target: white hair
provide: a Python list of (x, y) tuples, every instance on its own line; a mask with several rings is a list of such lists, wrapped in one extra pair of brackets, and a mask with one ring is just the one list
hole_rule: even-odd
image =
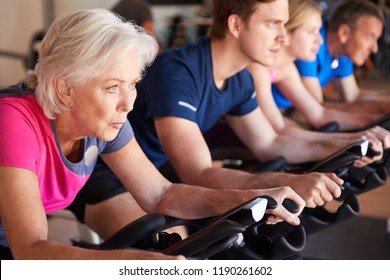
[(106, 71), (114, 57), (125, 55), (129, 50), (133, 50), (138, 56), (140, 74), (142, 75), (146, 67), (152, 63), (157, 53), (158, 47), (157, 41), (140, 27), (128, 22), (119, 16), (107, 10), (101, 9), (93, 9), (91, 10), (81, 10), (65, 14), (55, 20), (49, 29), (41, 44), (39, 52), (39, 59), (33, 71), (28, 71), (26, 79), (27, 87), (35, 91), (36, 98), (45, 113), (49, 118), (53, 119), (64, 110), (68, 109), (57, 96), (53, 84), (54, 78), (61, 77), (72, 83), (82, 83), (89, 79), (100, 76)]

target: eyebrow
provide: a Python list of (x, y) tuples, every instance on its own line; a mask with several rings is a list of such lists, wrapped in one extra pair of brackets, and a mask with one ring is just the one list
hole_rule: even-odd
[(281, 19), (277, 18), (273, 18), (265, 20), (265, 22), (273, 22), (280, 23), (285, 22)]
[[(103, 82), (115, 81), (113, 80), (118, 81), (124, 83), (128, 82), (127, 81), (119, 78), (108, 78)], [(136, 83), (140, 81), (141, 81), (142, 77), (140, 76), (137, 77), (129, 82), (134, 82)]]

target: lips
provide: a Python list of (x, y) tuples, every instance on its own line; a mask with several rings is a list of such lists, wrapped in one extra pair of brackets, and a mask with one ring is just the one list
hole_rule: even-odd
[(112, 123), (111, 126), (116, 129), (120, 129), (122, 127), (124, 123), (123, 122), (120, 122), (116, 123)]
[(271, 52), (277, 53), (277, 51), (278, 53), (280, 49), (280, 45), (279, 47), (275, 47), (271, 49)]

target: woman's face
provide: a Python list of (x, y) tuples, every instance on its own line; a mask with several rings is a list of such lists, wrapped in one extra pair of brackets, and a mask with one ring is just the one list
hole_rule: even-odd
[(109, 63), (107, 69), (102, 76), (88, 80), (84, 84), (71, 87), (74, 104), (70, 113), (73, 123), (71, 129), (76, 129), (76, 133), (83, 137), (88, 136), (93, 136), (105, 141), (109, 141), (114, 139), (125, 122), (128, 114), (132, 109), (136, 96), (136, 83), (140, 80), (139, 61), (134, 51), (130, 51), (126, 54), (125, 59), (118, 58), (114, 59), (115, 63)]
[(289, 33), (289, 44), (287, 47), (291, 55), (296, 59), (311, 61), (315, 59), (321, 45), (323, 41), (320, 31), (322, 25), (322, 21), (320, 13), (312, 13), (305, 21), (305, 22), (294, 31)]

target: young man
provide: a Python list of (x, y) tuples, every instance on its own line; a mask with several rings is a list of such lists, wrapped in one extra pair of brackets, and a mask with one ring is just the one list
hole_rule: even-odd
[(138, 97), (129, 118), (135, 130), (136, 138), (151, 161), (160, 169), (169, 159), (182, 182), (190, 182), (205, 186), (213, 186), (217, 188), (265, 188), (280, 185), (289, 185), (303, 197), (309, 207), (320, 205), (338, 195), (338, 178), (333, 175), (307, 174), (309, 175), (267, 174), (256, 175), (212, 166), (212, 156), (202, 134), (211, 128), (223, 115), (244, 144), (261, 160), (271, 159), (278, 155), (282, 155), (292, 162), (303, 162), (317, 152), (317, 159), (323, 159), (326, 153), (332, 153), (334, 147), (315, 152), (315, 145), (294, 141), (292, 136), (278, 136), (262, 114), (257, 105), (252, 78), (245, 68), (251, 63), (255, 62), (270, 66), (286, 38), (284, 24), (288, 19), (288, 0), (262, 1), (238, 1), (216, 0), (213, 4), (213, 24), (210, 31), (210, 36), (201, 39), (196, 43), (163, 52), (148, 70), (144, 79), (138, 86)]
[[(347, 110), (353, 110), (362, 109), (366, 112), (380, 113), (381, 114), (390, 112), (390, 106), (389, 91), (377, 91), (359, 88), (353, 72), (354, 65), (358, 66), (362, 66), (371, 54), (375, 54), (378, 50), (378, 46), (377, 42), (381, 35), (383, 30), (384, 20), (383, 13), (376, 5), (369, 1), (363, 0), (352, 1), (346, 0), (337, 5), (327, 21), (324, 22), (321, 32), (324, 42), (319, 51), (315, 60), (310, 62), (299, 60), (296, 63), (306, 87), (319, 102), (324, 102), (324, 98), (322, 89), (332, 81), (343, 102), (336, 104), (324, 103), (328, 106), (331, 106)], [(380, 102), (374, 100), (380, 98)]]

